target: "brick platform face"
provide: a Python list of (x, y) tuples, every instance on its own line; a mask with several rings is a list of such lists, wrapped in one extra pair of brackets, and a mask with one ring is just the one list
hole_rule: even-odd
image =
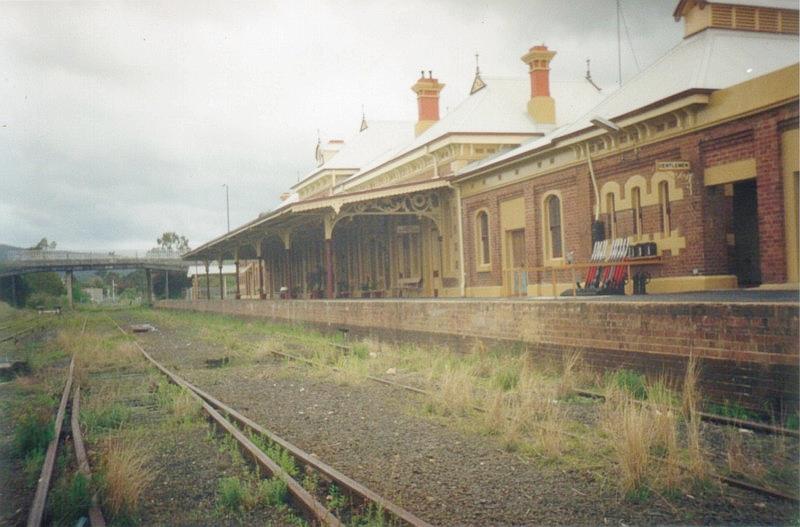
[(701, 359), (704, 389), (708, 396), (718, 401), (731, 400), (752, 408), (763, 409), (766, 403), (774, 407), (797, 407), (800, 363), (798, 340), (798, 307), (790, 304), (698, 304), (547, 301), (454, 301), (428, 300), (400, 301), (385, 300), (201, 301), (161, 301), (157, 307), (260, 317), (330, 329), (347, 327), (357, 334), (395, 340), (425, 340), (436, 343), (468, 342), (472, 345), (476, 339), (527, 345), (532, 352), (557, 357), (569, 350), (583, 351), (590, 362), (608, 370), (627, 367), (655, 374), (666, 373), (679, 378), (690, 353)]

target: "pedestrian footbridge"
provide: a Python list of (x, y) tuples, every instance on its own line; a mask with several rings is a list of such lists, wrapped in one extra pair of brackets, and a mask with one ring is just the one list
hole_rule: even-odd
[(68, 298), (71, 305), (71, 290), (72, 276), (74, 271), (101, 270), (142, 269), (146, 271), (148, 286), (148, 300), (151, 300), (152, 283), (151, 271), (186, 271), (190, 263), (181, 259), (181, 253), (170, 251), (152, 250), (139, 252), (133, 251), (88, 252), (47, 250), (15, 250), (7, 253), (0, 261), (0, 279), (11, 279), (12, 296), (16, 298), (16, 285), (17, 277), (23, 274), (53, 271), (66, 273)]

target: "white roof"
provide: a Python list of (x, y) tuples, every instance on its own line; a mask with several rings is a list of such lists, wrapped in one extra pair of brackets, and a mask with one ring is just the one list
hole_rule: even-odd
[(542, 134), (552, 130), (560, 124), (571, 122), (602, 99), (603, 95), (586, 80), (572, 81), (551, 81), (551, 95), (555, 100), (557, 125), (536, 123), (527, 112), (527, 104), (530, 98), (530, 80), (526, 78), (482, 77), (486, 86), (469, 96), (437, 122), (403, 147), (376, 159), (338, 187), (343, 189), (351, 181), (390, 161), (448, 134), (465, 133)]
[(464, 173), (496, 163), (546, 145), (560, 137), (592, 126), (590, 120), (597, 116), (614, 119), (674, 95), (693, 89), (723, 89), (789, 66), (798, 62), (798, 37), (793, 35), (762, 33), (721, 29), (708, 29), (685, 39), (654, 63), (573, 122), (542, 137), (533, 139), (499, 156), (479, 161), (463, 168), (459, 173)]
[(327, 170), (340, 170), (347, 169), (358, 170), (376, 158), (383, 156), (412, 140), (414, 136), (414, 123), (409, 121), (367, 121), (367, 128), (348, 138), (335, 154), (324, 164), (315, 168), (299, 183), (291, 188), (296, 188), (310, 178)]

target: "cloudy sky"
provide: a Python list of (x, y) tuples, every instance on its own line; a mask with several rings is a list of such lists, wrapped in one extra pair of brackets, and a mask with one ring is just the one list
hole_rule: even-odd
[[(591, 58), (593, 78), (606, 87), (618, 80), (615, 0), (341, 0), (321, 2), (301, 1), (222, 2), (38, 3), (0, 2), (0, 243), (28, 246), (47, 236), (63, 249), (147, 249), (163, 231), (173, 230), (188, 236), (193, 247), (225, 231), (225, 184), (229, 184), (232, 227), (276, 206), (279, 194), (312, 169), (318, 128), (324, 138), (345, 138), (358, 130), (363, 104), (368, 119), (416, 119), (415, 95), (409, 90), (421, 69), (430, 70), (447, 86), (442, 94), (442, 110), (456, 105), (467, 95), (474, 73), (476, 51), (485, 75), (526, 76), (525, 66), (518, 58), (533, 44), (545, 43), (559, 53), (552, 63), (552, 78), (575, 79), (585, 74), (585, 59)], [(680, 40), (683, 28), (670, 17), (675, 0), (622, 0), (624, 21), (622, 46), (624, 79), (647, 66)]]

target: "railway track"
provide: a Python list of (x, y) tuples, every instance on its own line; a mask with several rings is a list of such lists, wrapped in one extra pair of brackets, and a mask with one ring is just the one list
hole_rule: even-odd
[(35, 323), (30, 326), (24, 329), (7, 336), (0, 338), (0, 343), (6, 342), (8, 341), (12, 341), (16, 342), (19, 337), (36, 329), (40, 325), (37, 323)]
[[(216, 426), (233, 437), (244, 454), (248, 457), (267, 475), (281, 479), (287, 486), (292, 504), (310, 523), (334, 526), (344, 525), (343, 520), (361, 517), (365, 514), (379, 515), (382, 524), (428, 527), (428, 523), (372, 491), (263, 427), (182, 378), (155, 360), (137, 341), (133, 340), (134, 344), (146, 359), (173, 383), (185, 389), (200, 401), (204, 411)], [(289, 454), (300, 468), (300, 473), (314, 472), (323, 484), (316, 494), (312, 494), (265, 453), (252, 439), (256, 436), (271, 445), (275, 445)], [(338, 517), (323, 504), (321, 498), (334, 484), (348, 500), (350, 510), (339, 513)], [(110, 320), (122, 334), (129, 334), (109, 315)]]
[[(706, 412), (697, 412), (700, 419), (707, 422), (744, 429), (764, 434), (781, 435), (789, 437), (800, 438), (800, 430), (792, 429), (760, 422), (729, 417)], [(417, 393), (429, 395), (425, 390), (386, 379), (378, 377), (366, 375), (369, 380), (393, 386)], [(574, 394), (593, 399), (605, 400), (606, 395), (591, 390), (575, 389)], [(309, 359), (271, 350), (272, 353), (296, 360), (320, 366)], [(327, 344), (339, 349), (348, 351), (351, 347), (331, 342)], [(303, 341), (303, 338), (292, 335), (282, 335), (282, 337)]]
[[(79, 471), (90, 478), (91, 472), (83, 441), (79, 422), (80, 402), (80, 386), (76, 383), (73, 391), (75, 360), (74, 355), (70, 361), (67, 376), (57, 412), (54, 427), (54, 436), (48, 445), (33, 501), (26, 522), (27, 527), (39, 527), (43, 523), (48, 496), (55, 467), (56, 458), (62, 437), (66, 413), (70, 413), (71, 440), (75, 451)], [(106, 523), (97, 503), (97, 497), (93, 496), (89, 513), (89, 517), (92, 527), (105, 527)], [(85, 317), (80, 334), (84, 334), (88, 319)]]
[[(766, 496), (796, 503), (800, 503), (800, 497), (776, 489), (763, 486), (719, 474), (711, 473), (713, 478), (729, 486)], [(736, 426), (740, 423), (752, 426), (748, 429), (769, 434), (777, 434), (797, 437), (796, 431), (742, 420), (727, 418), (720, 418), (714, 415), (700, 413), (701, 418), (710, 422), (720, 423), (729, 426)], [(433, 395), (429, 391), (375, 376), (367, 375), (366, 378), (372, 381), (391, 386), (407, 391), (428, 396)], [(269, 351), (274, 354), (281, 357), (315, 366), (328, 368), (334, 371), (341, 371), (337, 367), (321, 364), (306, 358), (274, 350)], [(577, 394), (589, 397), (606, 399), (604, 395), (589, 391), (577, 390)], [(574, 438), (581, 439), (579, 435), (561, 431), (556, 432)], [(689, 470), (687, 466), (679, 465), (678, 469)], [(483, 408), (475, 407), (479, 412), (485, 412)], [(541, 427), (550, 432), (546, 427)]]

